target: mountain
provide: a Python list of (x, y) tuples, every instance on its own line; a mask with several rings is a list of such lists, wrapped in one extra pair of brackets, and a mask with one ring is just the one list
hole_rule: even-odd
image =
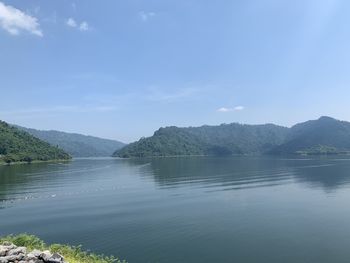
[(309, 121), (295, 125), (291, 128), (287, 128), (271, 124), (261, 125), (223, 124), (219, 126), (209, 126), (182, 128), (174, 127), (161, 128), (152, 136), (147, 138), (143, 138), (136, 142), (130, 144), (115, 152), (114, 156), (126, 158), (133, 157), (196, 155), (270, 154), (339, 154), (350, 153), (350, 122), (341, 121), (328, 117), (322, 117), (317, 120)]
[(103, 157), (112, 156), (113, 152), (118, 149), (122, 148), (125, 144), (121, 142), (112, 140), (105, 139), (73, 133), (69, 133), (51, 130), (52, 131), (46, 131), (26, 128), (17, 126), (20, 129), (27, 132), (36, 137), (51, 144), (59, 147), (74, 157)]
[(4, 162), (8, 163), (21, 161), (28, 162), (39, 160), (44, 161), (60, 159), (70, 159), (70, 156), (62, 150), (57, 147), (52, 146), (46, 142), (42, 141), (39, 139), (4, 122), (0, 120), (0, 162)]
[(138, 157), (161, 156), (198, 155), (221, 155), (244, 154), (261, 154), (271, 150), (276, 146), (281, 144), (288, 134), (288, 128), (277, 126), (272, 124), (260, 125), (245, 125), (233, 123), (231, 124), (223, 124), (219, 126), (207, 126), (183, 128), (173, 127), (160, 128), (152, 137), (142, 138), (138, 142), (132, 143), (115, 152), (113, 156), (122, 157)]
[(350, 152), (350, 122), (341, 121), (328, 117), (322, 117), (317, 120), (313, 120), (298, 124), (291, 128), (288, 135), (285, 140), (285, 142), (272, 150), (271, 153), (276, 154), (338, 154)]

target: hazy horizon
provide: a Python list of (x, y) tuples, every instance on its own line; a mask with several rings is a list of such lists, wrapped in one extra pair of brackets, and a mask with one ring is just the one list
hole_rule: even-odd
[[(178, 127), (183, 128), (192, 127), (213, 126), (217, 126), (222, 125), (236, 123), (243, 125), (262, 125), (271, 124), (283, 127), (290, 128), (295, 125), (303, 122), (315, 120), (319, 119), (323, 117), (339, 120), (331, 116), (322, 115), (324, 116), (319, 116), (318, 118), (307, 120), (293, 124), (288, 126), (282, 125), (280, 125), (276, 123), (268, 123), (270, 122), (262, 123), (253, 123), (233, 122), (229, 123), (211, 124), (204, 124), (196, 126), (191, 125), (187, 126), (175, 126)], [(116, 138), (109, 138), (103, 137), (96, 135), (88, 134), (83, 132), (79, 133), (72, 131), (57, 130), (51, 129), (38, 129), (31, 127), (27, 127), (21, 126), (19, 127), (44, 131), (55, 131), (74, 134), (78, 134), (80, 135), (98, 137), (104, 139), (116, 140), (125, 143), (131, 143), (136, 141), (143, 137), (149, 137), (153, 135), (155, 131), (161, 128), (170, 127), (175, 125), (169, 125), (167, 126), (162, 126), (157, 128), (150, 134), (144, 135), (137, 139), (132, 141), (121, 141), (120, 139)], [(18, 125), (13, 123), (9, 123), (12, 125), (15, 125), (20, 126)], [(340, 120), (341, 121), (347, 121), (345, 120)]]
[(350, 21), (348, 14), (350, 3), (338, 0), (330, 1), (221, 1), (217, 3), (210, 1), (104, 1), (49, 1), (39, 0), (19, 1), (0, 0), (0, 47), (4, 52), (0, 53), (1, 90), (4, 99), (0, 105), (0, 119), (21, 126), (43, 130), (55, 130), (78, 133), (127, 142), (132, 142), (143, 136), (149, 136), (161, 126), (198, 126), (237, 122), (247, 124), (271, 123), (289, 127), (297, 123), (326, 116), (349, 121), (349, 70), (348, 48), (350, 41), (347, 26)]

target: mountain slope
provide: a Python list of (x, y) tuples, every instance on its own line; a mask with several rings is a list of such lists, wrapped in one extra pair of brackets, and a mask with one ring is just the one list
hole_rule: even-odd
[(70, 159), (70, 156), (62, 150), (36, 138), (33, 136), (27, 133), (7, 124), (7, 123), (0, 121), (0, 162), (6, 162), (8, 163), (22, 161), (29, 162), (37, 160), (45, 161), (49, 160), (62, 159)]
[(243, 154), (260, 154), (270, 150), (277, 145), (281, 144), (284, 140), (288, 132), (288, 128), (286, 128), (270, 124), (262, 125), (243, 125), (234, 123), (229, 125), (224, 124), (219, 126), (209, 126), (182, 128), (174, 127), (161, 128), (151, 137), (143, 138), (137, 142), (130, 144), (114, 153), (114, 156), (123, 157), (167, 156), (188, 155), (220, 155)]
[(74, 157), (104, 157), (111, 156), (115, 150), (122, 148), (125, 144), (121, 142), (112, 140), (104, 139), (96, 137), (83, 135), (79, 134), (62, 132), (58, 131), (45, 131), (26, 128), (22, 127), (17, 127), (44, 141), (56, 146), (56, 145), (64, 150)]
[(334, 154), (350, 152), (350, 122), (341, 121), (328, 117), (322, 117), (317, 120), (313, 120), (298, 124), (292, 127), (284, 143), (273, 149), (270, 153), (281, 154)]

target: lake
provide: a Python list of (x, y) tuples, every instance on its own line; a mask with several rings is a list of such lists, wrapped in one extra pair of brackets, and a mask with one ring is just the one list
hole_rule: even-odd
[(105, 158), (95, 159), (77, 159), (67, 163), (46, 163), (26, 165), (0, 166), (0, 235), (25, 232), (37, 235), (47, 242), (78, 244), (97, 253), (112, 254), (133, 263), (158, 262), (260, 262), (350, 262), (350, 161), (349, 157), (334, 156), (309, 158), (235, 157), (226, 158), (200, 157), (135, 160)]

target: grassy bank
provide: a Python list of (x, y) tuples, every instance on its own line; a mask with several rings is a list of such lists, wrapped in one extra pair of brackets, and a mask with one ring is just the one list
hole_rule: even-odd
[(73, 263), (126, 263), (126, 261), (122, 261), (112, 256), (108, 257), (87, 252), (82, 250), (81, 246), (72, 246), (59, 244), (55, 244), (49, 245), (43, 242), (42, 240), (35, 236), (26, 234), (21, 234), (19, 235), (9, 235), (11, 236), (0, 237), (0, 244), (6, 241), (13, 243), (17, 246), (21, 246), (26, 247), (28, 251), (36, 249), (43, 251), (44, 250), (49, 250), (53, 253), (59, 253), (64, 257), (66, 262)]

